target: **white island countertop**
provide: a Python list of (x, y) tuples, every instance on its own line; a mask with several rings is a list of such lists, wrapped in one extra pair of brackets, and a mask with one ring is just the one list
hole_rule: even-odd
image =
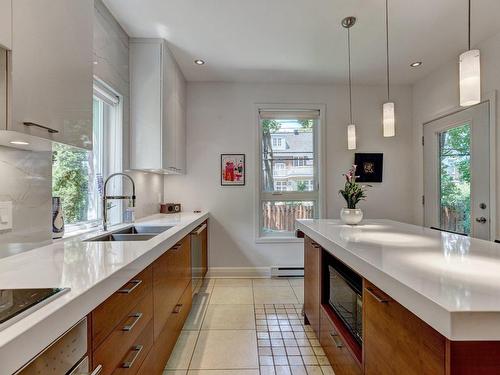
[[(0, 289), (23, 288), (72, 288), (69, 292), (62, 295), (24, 318), (0, 331), (0, 375), (10, 374), (18, 369), (58, 337), (90, 312), (134, 276), (145, 268), (172, 246), (209, 217), (207, 212), (200, 213), (158, 214), (137, 221), (136, 224), (146, 225), (171, 226), (173, 227), (147, 241), (125, 242), (82, 242), (83, 239), (98, 236), (102, 231), (55, 242), (49, 245), (0, 259)], [(116, 230), (128, 225), (114, 226), (110, 231)]]
[(339, 220), (298, 220), (296, 227), (362, 276), (374, 284), (450, 340), (464, 341), (473, 340), (500, 340), (500, 244), (422, 227), (388, 220), (366, 220), (356, 226), (343, 225)]

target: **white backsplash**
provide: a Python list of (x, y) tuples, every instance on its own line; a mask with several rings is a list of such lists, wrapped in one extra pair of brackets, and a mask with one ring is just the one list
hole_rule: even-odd
[(0, 232), (0, 258), (8, 253), (12, 253), (51, 241), (51, 175), (52, 158), (50, 152), (38, 152), (26, 151), (0, 146), (0, 201), (13, 201), (13, 229)]

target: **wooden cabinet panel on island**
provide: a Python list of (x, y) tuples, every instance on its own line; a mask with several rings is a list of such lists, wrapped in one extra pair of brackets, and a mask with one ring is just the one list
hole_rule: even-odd
[(131, 130), (131, 142), (130, 169), (154, 171), (162, 173), (185, 174), (186, 133), (186, 81), (165, 40), (155, 39), (136, 38), (130, 40), (130, 66), (131, 100), (130, 104), (131, 118), (130, 124)]
[(319, 337), (320, 317), (320, 312), (321, 296), (320, 292), (321, 284), (321, 247), (307, 236), (304, 239), (304, 312), (307, 320), (318, 337)]
[(86, 149), (92, 149), (92, 94), (93, 90), (92, 55), (94, 9), (92, 0), (14, 0), (12, 4), (12, 46), (10, 76), (11, 110), (6, 130), (19, 132)]
[(401, 374), (410, 375), (430, 374), (435, 375), (445, 375), (446, 361), (446, 338), (394, 300), (374, 285), (365, 280), (365, 284), (363, 293), (364, 327), (363, 347), (364, 355), (364, 367), (366, 375), (397, 375)]

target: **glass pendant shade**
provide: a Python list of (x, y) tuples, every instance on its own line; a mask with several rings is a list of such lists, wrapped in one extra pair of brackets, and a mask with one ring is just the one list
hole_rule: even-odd
[(480, 68), (480, 51), (476, 49), (467, 51), (461, 54), (459, 58), (459, 64), (460, 106), (464, 107), (474, 105), (480, 103), (481, 91)]
[(347, 128), (347, 134), (348, 146), (348, 150), (352, 150), (356, 149), (356, 127), (354, 124), (350, 124)]
[(393, 102), (387, 102), (383, 104), (383, 136), (386, 137), (391, 137), (395, 136), (395, 106)]

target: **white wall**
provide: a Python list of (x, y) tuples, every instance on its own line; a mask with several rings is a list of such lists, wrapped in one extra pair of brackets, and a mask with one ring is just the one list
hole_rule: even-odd
[[(458, 57), (457, 57), (415, 84), (413, 88), (413, 147), (415, 178), (415, 187), (412, 201), (413, 205), (415, 223), (423, 224), (423, 209), (421, 198), (423, 191), (423, 149), (421, 145), (421, 140), (423, 129), (423, 123), (444, 114), (449, 113), (459, 108), (459, 84)], [(500, 73), (499, 69), (500, 57), (500, 33), (472, 47), (478, 47), (481, 51), (482, 96), (489, 95), (500, 88)], [(500, 208), (499, 173), (497, 173), (497, 202), (496, 213), (497, 233), (500, 233)], [(496, 106), (496, 121), (498, 130), (500, 110), (498, 100)], [(499, 133), (497, 129), (496, 149), (500, 149)], [(497, 152), (496, 166), (500, 165), (499, 153)]]
[[(212, 215), (210, 238), (210, 265), (211, 269), (242, 267), (245, 273), (254, 268), (265, 270), (274, 265), (293, 266), (304, 264), (301, 244), (256, 244), (254, 237), (254, 185), (257, 177), (255, 147), (257, 128), (254, 103), (305, 103), (326, 104), (327, 111), (326, 138), (326, 190), (327, 217), (338, 218), (338, 213), (343, 203), (337, 192), (343, 185), (342, 173), (353, 163), (354, 153), (346, 150), (346, 127), (348, 120), (347, 86), (225, 83), (188, 83), (187, 125), (187, 176), (165, 176), (165, 201), (183, 203), (183, 210), (208, 209)], [(360, 204), (368, 218), (388, 218), (408, 222), (412, 221), (411, 190), (413, 182), (413, 172), (411, 168), (411, 87), (394, 87), (393, 92), (397, 110), (397, 136), (393, 138), (382, 138), (381, 108), (385, 98), (384, 87), (365, 86), (353, 88), (354, 121), (358, 126), (358, 152), (384, 152), (384, 183), (373, 186), (368, 193), (368, 200)], [(243, 187), (220, 187), (220, 153), (245, 153), (247, 158), (247, 184)]]

